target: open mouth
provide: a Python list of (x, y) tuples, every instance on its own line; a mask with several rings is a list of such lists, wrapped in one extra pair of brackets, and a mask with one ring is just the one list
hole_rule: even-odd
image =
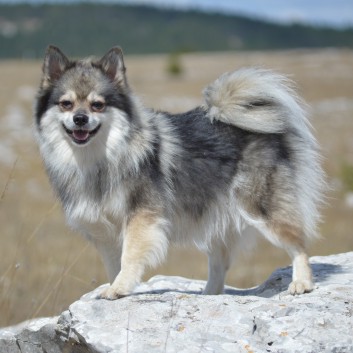
[(76, 144), (81, 144), (81, 145), (86, 143), (97, 133), (101, 126), (100, 124), (94, 129), (90, 131), (85, 129), (78, 129), (72, 130), (68, 129), (63, 123), (63, 127), (66, 132), (72, 139)]

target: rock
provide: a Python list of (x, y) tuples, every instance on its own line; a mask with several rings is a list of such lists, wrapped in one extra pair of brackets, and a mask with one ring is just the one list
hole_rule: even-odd
[(0, 353), (16, 353), (20, 352), (25, 353), (54, 353), (61, 352), (61, 347), (64, 347), (64, 343), (58, 336), (56, 332), (58, 317), (52, 318), (42, 318), (26, 321), (18, 325), (11, 327), (0, 329)]
[(43, 353), (70, 352), (74, 353), (157, 352), (230, 352), (234, 353), (267, 352), (285, 353), (322, 352), (348, 353), (353, 351), (353, 252), (331, 256), (311, 258), (316, 284), (315, 290), (311, 293), (299, 296), (291, 296), (286, 292), (291, 276), (291, 268), (279, 269), (262, 285), (253, 289), (243, 290), (227, 287), (226, 294), (217, 296), (198, 295), (206, 283), (202, 281), (193, 281), (178, 277), (157, 276), (139, 286), (133, 295), (115, 301), (97, 300), (96, 297), (103, 286), (83, 296), (58, 317), (32, 320), (14, 327), (0, 329), (0, 352), (19, 353), (39, 352)]

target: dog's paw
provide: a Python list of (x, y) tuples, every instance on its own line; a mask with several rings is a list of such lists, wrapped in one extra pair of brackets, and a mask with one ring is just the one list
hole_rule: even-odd
[(292, 282), (291, 282), (288, 289), (289, 293), (293, 295), (297, 295), (305, 293), (310, 292), (313, 290), (314, 286), (312, 281), (310, 280), (296, 280)]
[(122, 298), (128, 295), (129, 294), (123, 294), (118, 291), (115, 287), (111, 286), (110, 286), (106, 288), (98, 295), (98, 299), (101, 299), (114, 300)]

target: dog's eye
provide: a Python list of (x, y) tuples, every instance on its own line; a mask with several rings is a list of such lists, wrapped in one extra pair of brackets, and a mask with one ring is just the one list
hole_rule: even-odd
[(67, 111), (72, 109), (73, 108), (73, 104), (72, 102), (68, 100), (63, 100), (65, 101), (61, 101), (59, 104), (62, 109)]
[(96, 101), (91, 103), (91, 107), (92, 111), (96, 112), (100, 112), (105, 108), (105, 104), (104, 103), (99, 101)]

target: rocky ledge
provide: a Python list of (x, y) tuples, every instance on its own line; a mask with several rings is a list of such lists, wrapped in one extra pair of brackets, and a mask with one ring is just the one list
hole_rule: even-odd
[(67, 353), (160, 352), (230, 352), (234, 353), (267, 352), (285, 353), (324, 352), (347, 353), (353, 351), (353, 252), (329, 256), (311, 258), (316, 284), (315, 290), (311, 293), (299, 296), (291, 296), (286, 292), (291, 276), (291, 268), (287, 268), (276, 270), (265, 283), (253, 289), (243, 290), (227, 287), (224, 295), (214, 296), (198, 295), (206, 283), (178, 277), (157, 276), (139, 286), (133, 295), (116, 301), (97, 300), (96, 296), (102, 287), (90, 292), (74, 303), (58, 317), (37, 319), (11, 327), (0, 329), (0, 353), (52, 353), (63, 352)]

